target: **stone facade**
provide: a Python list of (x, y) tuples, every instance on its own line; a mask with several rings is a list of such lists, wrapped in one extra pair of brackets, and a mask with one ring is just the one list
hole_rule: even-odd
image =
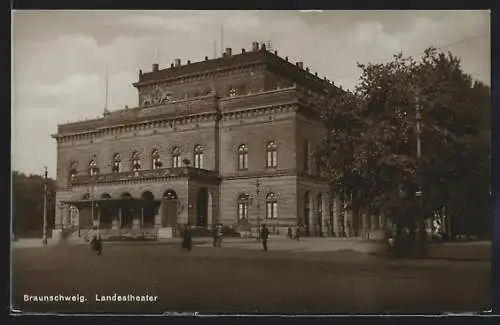
[[(139, 74), (139, 81), (133, 84), (138, 90), (138, 107), (108, 112), (101, 118), (61, 125), (54, 137), (57, 141), (57, 198), (60, 208), (56, 218), (56, 227), (67, 227), (70, 206), (78, 206), (80, 213), (79, 227), (83, 227), (101, 212), (93, 212), (88, 201), (116, 200), (113, 228), (124, 213), (120, 207), (125, 197), (134, 198), (138, 203), (147, 198), (152, 201), (155, 227), (166, 227), (164, 214), (175, 213), (175, 223), (187, 223), (209, 227), (218, 221), (236, 228), (244, 224), (254, 228), (260, 223), (269, 224), (273, 232), (286, 234), (286, 228), (299, 223), (306, 226), (311, 236), (332, 233), (340, 236), (349, 217), (341, 208), (342, 204), (329, 193), (328, 184), (321, 176), (313, 153), (326, 133), (319, 119), (319, 110), (333, 84), (304, 70), (301, 63), (293, 64), (262, 47), (254, 50), (233, 55), (227, 51), (222, 58), (181, 65), (179, 61), (168, 69), (160, 69), (154, 64), (153, 71)], [(134, 226), (139, 215), (147, 208), (139, 203), (134, 209)], [(175, 194), (175, 204), (170, 204), (168, 191)]]

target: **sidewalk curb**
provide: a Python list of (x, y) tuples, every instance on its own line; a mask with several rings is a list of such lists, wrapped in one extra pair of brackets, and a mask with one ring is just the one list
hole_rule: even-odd
[(369, 255), (385, 257), (389, 257), (405, 259), (411, 259), (432, 260), (442, 260), (455, 261), (476, 262), (487, 262), (491, 261), (489, 259), (479, 258), (463, 258), (459, 257), (431, 256), (398, 256), (385, 253), (382, 253), (372, 252), (367, 254), (369, 254)]

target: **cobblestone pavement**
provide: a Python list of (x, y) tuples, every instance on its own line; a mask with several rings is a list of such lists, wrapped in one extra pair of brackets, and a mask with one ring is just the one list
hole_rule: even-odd
[[(64, 245), (13, 250), (13, 290), (15, 307), (24, 311), (154, 313), (170, 311), (289, 313), (329, 313), (355, 312), (370, 313), (391, 312), (418, 313), (427, 312), (487, 310), (491, 302), (491, 274), (489, 262), (466, 262), (442, 260), (395, 259), (382, 256), (375, 256), (351, 250), (317, 251), (277, 249), (297, 243), (271, 241), (269, 252), (259, 251), (259, 244), (228, 239), (221, 248), (206, 247), (209, 243), (198, 243), (190, 253), (181, 249), (178, 241), (149, 242), (105, 244), (103, 256), (97, 256), (85, 245)], [(157, 302), (104, 302), (96, 300), (96, 295), (150, 295), (159, 297)], [(31, 295), (59, 295), (85, 297), (85, 302), (29, 302)], [(318, 247), (324, 243), (319, 238), (298, 243), (305, 246), (315, 241)], [(248, 245), (248, 249), (235, 248), (239, 245)]]
[[(363, 241), (359, 238), (319, 238), (315, 237), (303, 238), (300, 241), (292, 240), (282, 237), (271, 237), (268, 242), (269, 249), (275, 251), (312, 252), (328, 252), (345, 250), (349, 250), (362, 253), (377, 253), (383, 250), (383, 245), (375, 241)], [(470, 242), (461, 242), (445, 243), (441, 245), (434, 244), (429, 246), (429, 251), (428, 258), (435, 258), (465, 260), (480, 260), (487, 261), (491, 259), (491, 242), (483, 241), (472, 241)], [(223, 247), (251, 250), (262, 250), (262, 243), (256, 239), (224, 238), (223, 243)], [(43, 247), (41, 239), (21, 239), (12, 243), (12, 248), (24, 248)], [(194, 238), (194, 245), (201, 247), (212, 247), (212, 243), (210, 238)], [(177, 238), (165, 239), (150, 243), (177, 245), (181, 240)], [(87, 244), (82, 238), (77, 240), (59, 242), (59, 245), (70, 245)], [(132, 244), (131, 242), (106, 242), (106, 245), (127, 245)], [(48, 246), (58, 245), (58, 243), (48, 240)], [(138, 241), (133, 244), (140, 244)]]

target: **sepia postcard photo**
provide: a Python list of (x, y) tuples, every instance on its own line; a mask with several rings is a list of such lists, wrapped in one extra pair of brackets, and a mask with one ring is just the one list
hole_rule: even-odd
[(12, 155), (11, 314), (162, 314), (183, 313), (252, 315), (341, 314), (406, 314), (488, 312), (492, 307), (491, 274), (491, 168), (490, 11), (349, 11), (303, 10), (275, 11), (81, 11), (12, 10)]

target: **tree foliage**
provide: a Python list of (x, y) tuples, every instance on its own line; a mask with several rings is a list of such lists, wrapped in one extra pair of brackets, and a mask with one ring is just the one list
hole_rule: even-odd
[[(41, 236), (43, 227), (44, 187), (44, 181), (43, 176), (37, 175), (28, 175), (14, 171), (12, 172), (12, 211), (13, 231), (16, 236)], [(47, 181), (48, 194), (47, 197), (47, 214), (48, 228), (50, 229), (54, 226), (55, 212), (55, 183), (50, 177)]]
[[(318, 152), (333, 190), (344, 194), (348, 193), (352, 203), (356, 208), (371, 214), (385, 213), (398, 223), (411, 223), (416, 220), (418, 208), (415, 193), (419, 187), (418, 179), (421, 175), (425, 216), (430, 217), (433, 212), (445, 206), (455, 222), (457, 232), (471, 228), (471, 223), (480, 228), (479, 217), (486, 217), (483, 226), (488, 224), (490, 202), (489, 185), (490, 90), (487, 86), (474, 80), (462, 71), (459, 59), (451, 54), (440, 53), (429, 47), (419, 61), (397, 53), (389, 63), (358, 65), (361, 70), (360, 81), (354, 91), (332, 90), (323, 113), (323, 119), (328, 131), (322, 149)], [(417, 156), (417, 106), (421, 113), (421, 160)]]

